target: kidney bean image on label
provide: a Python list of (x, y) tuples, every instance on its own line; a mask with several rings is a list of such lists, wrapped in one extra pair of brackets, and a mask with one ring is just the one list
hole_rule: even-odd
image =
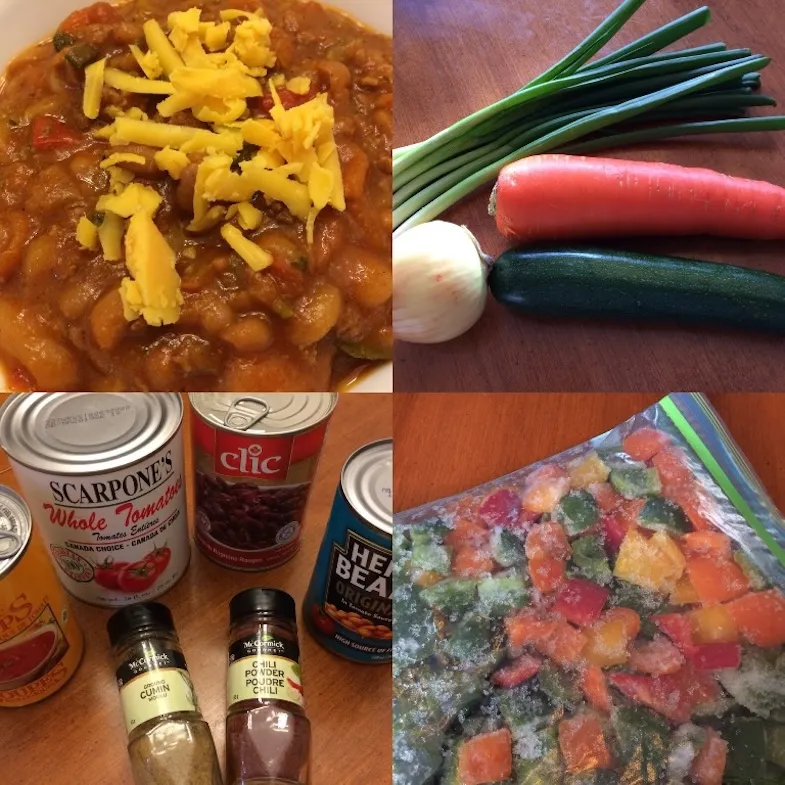
[(194, 459), (196, 471), (196, 542), (205, 555), (223, 566), (250, 571), (273, 568), (291, 559), (298, 550), (301, 542), (303, 514), (330, 418), (337, 402), (336, 394), (278, 394), (257, 393), (240, 395), (218, 394), (192, 394)]
[(356, 452), (346, 462), (303, 608), (303, 617), (309, 630), (320, 643), (332, 652), (361, 663), (390, 663), (392, 656), (392, 492), (392, 440), (384, 440), (367, 445)]
[(49, 549), (62, 583), (74, 596), (98, 606), (119, 607), (157, 597), (173, 586), (185, 572), (190, 558), (185, 489), (182, 434), (183, 403), (179, 396), (171, 394), (62, 394), (29, 394), (11, 396), (0, 410), (0, 438), (31, 509), (32, 516)]

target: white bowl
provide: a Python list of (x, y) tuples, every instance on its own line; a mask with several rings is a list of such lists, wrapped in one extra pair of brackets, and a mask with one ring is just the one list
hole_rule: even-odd
[[(73, 11), (91, 5), (90, 0), (43, 0), (32, 12), (29, 0), (0, 0), (0, 31), (6, 31), (0, 34), (0, 69), (4, 70), (8, 62), (26, 47), (46, 38), (67, 15)], [(345, 11), (367, 25), (387, 35), (392, 35), (393, 25), (393, 0), (332, 0), (325, 4)], [(353, 392), (392, 392), (393, 380), (392, 363), (388, 363), (365, 376), (349, 389)], [(10, 382), (0, 363), (0, 391), (9, 389)], [(194, 0), (194, 5), (198, 5), (198, 0)]]

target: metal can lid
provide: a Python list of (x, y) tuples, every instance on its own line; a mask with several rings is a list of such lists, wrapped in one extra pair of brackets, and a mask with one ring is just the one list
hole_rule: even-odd
[(0, 409), (0, 444), (12, 459), (31, 468), (45, 472), (72, 475), (87, 475), (117, 470), (133, 464), (166, 445), (179, 429), (183, 414), (183, 402), (179, 395), (172, 393), (30, 393), (11, 396)]
[(0, 578), (5, 573), (9, 572), (24, 552), (31, 535), (31, 516), (28, 506), (16, 492), (6, 486), (0, 486)]
[(244, 432), (250, 435), (281, 435), (294, 434), (305, 431), (322, 422), (330, 416), (337, 404), (338, 396), (334, 393), (316, 393), (312, 394), (292, 393), (257, 393), (249, 394), (195, 393), (188, 396), (196, 415), (218, 429), (235, 432)]
[(391, 438), (369, 444), (361, 448), (350, 456), (343, 468), (341, 478), (341, 485), (344, 495), (355, 512), (372, 525), (388, 534), (392, 534), (392, 490), (393, 444)]

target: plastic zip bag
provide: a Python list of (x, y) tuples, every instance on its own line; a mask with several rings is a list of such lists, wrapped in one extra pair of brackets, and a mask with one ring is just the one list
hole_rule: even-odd
[[(511, 730), (512, 770), (504, 783), (620, 783), (638, 785), (688, 782), (692, 766), (710, 766), (725, 754), (723, 783), (785, 784), (785, 656), (779, 634), (780, 589), (785, 588), (785, 522), (706, 397), (696, 394), (673, 394), (608, 432), (552, 457), (462, 493), (395, 515), (394, 785), (460, 784), (459, 748), (467, 739), (507, 728)], [(524, 720), (504, 714), (505, 689), (497, 683), (521, 653), (535, 656), (556, 672), (576, 692), (591, 645), (573, 662), (565, 661), (567, 646), (529, 643), (515, 651), (501, 607), (524, 616), (534, 607), (547, 620), (561, 617), (551, 607), (569, 579), (597, 584), (592, 595), (607, 596), (598, 620), (587, 598), (578, 597), (580, 615), (569, 610), (566, 625), (593, 640), (611, 605), (636, 608), (644, 627), (627, 645), (643, 652), (652, 641), (683, 662), (677, 675), (640, 673), (623, 661), (600, 667), (612, 697), (613, 711), (602, 713), (584, 696), (579, 703), (561, 702), (544, 670), (514, 686), (517, 704), (540, 708)], [(553, 743), (564, 720), (585, 713), (599, 717), (609, 763), (578, 773), (581, 763), (553, 753)], [(702, 546), (701, 538), (683, 537), (697, 531), (722, 532), (732, 541), (732, 567), (715, 554), (725, 583), (716, 587), (703, 579), (713, 568), (692, 551), (671, 584), (661, 568), (660, 551), (649, 551), (647, 542), (681, 550)], [(766, 602), (774, 611), (769, 634), (742, 619), (743, 630), (730, 631), (695, 619), (693, 611), (714, 605), (735, 609), (738, 596), (764, 602), (756, 592), (768, 591)], [(570, 541), (563, 575), (554, 587), (537, 575), (537, 544), (530, 534), (544, 524)], [(621, 547), (629, 529), (617, 531), (607, 522), (621, 510), (634, 524), (635, 540), (643, 549), (622, 574), (645, 587), (618, 578)], [(666, 612), (688, 620), (699, 641), (675, 641), (652, 620)], [(721, 597), (717, 603), (675, 602), (676, 584), (693, 592), (692, 571), (706, 595)], [(645, 689), (670, 685), (670, 699), (685, 697), (677, 711), (645, 695)], [(687, 693), (696, 687), (676, 681), (690, 668), (690, 683), (703, 683), (712, 697), (699, 706)], [(736, 668), (711, 669), (735, 652), (743, 654)], [(768, 635), (776, 645), (755, 646)], [(617, 541), (608, 554), (608, 537)]]

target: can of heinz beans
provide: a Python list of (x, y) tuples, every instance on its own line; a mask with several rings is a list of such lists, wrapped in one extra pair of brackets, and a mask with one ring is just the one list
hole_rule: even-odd
[(303, 515), (330, 419), (337, 403), (337, 394), (283, 394), (259, 393), (238, 395), (210, 393), (191, 394), (194, 461), (196, 476), (196, 542), (204, 554), (222, 566), (240, 570), (255, 571), (274, 568), (291, 559), (300, 548)]
[(112, 393), (32, 393), (11, 396), (0, 409), (0, 444), (6, 450), (15, 475), (66, 590), (83, 601), (107, 608), (152, 600), (170, 589), (184, 573), (190, 561), (190, 543), (187, 518), (182, 432), (183, 400), (177, 394)]
[(64, 589), (59, 583), (39, 533), (33, 526), (29, 509), (20, 496), (10, 489), (0, 485), (0, 707), (20, 707), (46, 699), (66, 684), (76, 671), (83, 653), (83, 635), (71, 612)]
[(392, 440), (382, 440), (367, 445), (350, 456), (344, 466), (332, 509), (303, 608), (303, 617), (309, 630), (324, 647), (336, 654), (360, 663), (389, 663), (392, 658)]

